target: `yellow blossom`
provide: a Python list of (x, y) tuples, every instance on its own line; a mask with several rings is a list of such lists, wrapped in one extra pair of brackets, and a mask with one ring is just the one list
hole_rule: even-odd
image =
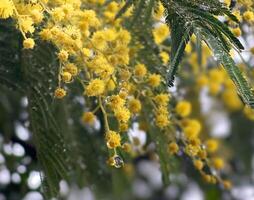
[(162, 60), (163, 64), (165, 64), (166, 65), (169, 61), (169, 54), (167, 52), (163, 51), (160, 53), (160, 56)]
[(209, 153), (213, 153), (217, 151), (219, 144), (217, 140), (215, 139), (209, 139), (205, 142), (206, 148), (206, 149)]
[(155, 117), (155, 121), (156, 125), (160, 128), (163, 128), (169, 125), (169, 120), (167, 115), (158, 113), (158, 115), (157, 113)]
[(77, 65), (76, 67), (73, 63), (69, 63), (65, 65), (64, 71), (69, 72), (72, 76), (76, 76), (78, 74), (78, 70)]
[(113, 131), (111, 131), (111, 130), (107, 132), (105, 137), (107, 145), (107, 147), (111, 149), (116, 148), (121, 146), (121, 138), (120, 136), (117, 132)]
[(142, 105), (141, 107), (141, 102), (137, 99), (133, 99), (129, 100), (129, 109), (131, 113), (139, 113), (141, 109)]
[(7, 18), (12, 16), (13, 14), (14, 8), (13, 4), (11, 0), (1, 0), (0, 3), (0, 18), (6, 19)]
[(170, 154), (175, 154), (179, 151), (179, 147), (175, 142), (171, 142), (168, 146), (168, 150)]
[(134, 72), (135, 76), (140, 77), (144, 77), (146, 75), (147, 71), (147, 70), (144, 64), (137, 64), (135, 67)]
[(68, 56), (69, 56), (67, 51), (63, 50), (62, 50), (58, 53), (58, 57), (61, 62), (64, 62), (68, 60)]
[(66, 96), (66, 91), (62, 88), (57, 88), (54, 93), (54, 96), (59, 99), (64, 98), (62, 97)]
[(176, 108), (176, 112), (179, 116), (183, 117), (187, 117), (191, 112), (191, 108), (192, 108), (190, 103), (187, 101), (181, 101), (177, 103)]
[(98, 96), (104, 93), (105, 89), (105, 85), (104, 81), (103, 81), (99, 79), (95, 79), (91, 80), (86, 88), (85, 94), (88, 96)]
[(157, 95), (154, 97), (154, 99), (155, 103), (160, 106), (167, 106), (169, 102), (169, 94), (167, 93), (162, 93)]
[(150, 76), (149, 74), (148, 80), (148, 84), (152, 87), (156, 87), (160, 85), (161, 80), (161, 76), (158, 74), (151, 74)]
[(163, 24), (159, 26), (154, 28), (153, 32), (153, 36), (155, 41), (155, 43), (159, 44), (163, 42), (169, 35), (170, 32), (168, 26), (165, 24)]
[(82, 116), (82, 122), (90, 125), (93, 125), (95, 121), (96, 117), (95, 116), (92, 112), (84, 112)]
[(125, 123), (127, 123), (130, 117), (130, 112), (127, 108), (123, 107), (122, 107), (118, 108), (118, 109), (114, 111), (114, 114), (118, 121)]
[(71, 81), (72, 80), (72, 76), (71, 73), (68, 72), (64, 72), (61, 74), (63, 82), (67, 83)]
[(25, 49), (33, 49), (35, 44), (34, 40), (32, 38), (28, 38), (23, 41), (23, 45)]
[(194, 163), (195, 168), (199, 170), (203, 170), (202, 169), (204, 165), (204, 163), (200, 160), (195, 160)]
[(225, 167), (223, 166), (225, 165), (223, 159), (218, 157), (214, 157), (216, 158), (212, 158), (212, 163), (215, 169), (219, 170)]

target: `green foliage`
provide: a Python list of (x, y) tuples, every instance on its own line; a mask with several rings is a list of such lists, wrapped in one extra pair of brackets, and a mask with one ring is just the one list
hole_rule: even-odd
[(233, 45), (239, 52), (244, 48), (240, 42), (229, 29), (227, 25), (215, 18), (214, 15), (226, 15), (236, 22), (237, 20), (223, 4), (216, 0), (204, 1), (167, 1), (161, 0), (167, 12), (167, 16), (166, 20), (172, 30), (172, 48), (171, 65), (169, 71), (169, 85), (172, 85), (172, 82), (177, 71), (178, 66), (183, 56), (185, 46), (193, 30), (194, 30), (195, 35), (202, 38), (209, 46), (213, 51), (215, 58), (223, 65), (236, 86), (240, 95), (245, 103), (253, 108), (254, 106), (254, 94), (245, 78), (242, 75), (240, 71), (229, 54), (229, 51)]

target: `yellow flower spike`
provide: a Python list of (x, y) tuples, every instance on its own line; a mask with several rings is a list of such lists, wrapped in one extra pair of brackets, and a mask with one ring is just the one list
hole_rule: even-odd
[(10, 0), (1, 0), (0, 5), (0, 18), (6, 19), (7, 18), (11, 17), (13, 15), (14, 11), (14, 6), (12, 1)]
[(151, 74), (150, 76), (149, 74), (148, 80), (148, 84), (152, 87), (158, 87), (160, 85), (161, 81), (161, 76), (158, 74)]
[(217, 151), (219, 146), (219, 144), (218, 140), (214, 139), (209, 139), (205, 141), (206, 150), (210, 153), (213, 153)]
[(86, 124), (93, 125), (95, 122), (96, 116), (91, 112), (84, 112), (82, 116), (82, 122)]
[(58, 57), (61, 62), (66, 62), (68, 60), (68, 56), (69, 56), (68, 52), (64, 50), (62, 50), (58, 53)]
[(189, 103), (191, 102), (185, 101), (181, 101), (179, 102), (178, 102), (175, 109), (177, 114), (178, 115), (182, 117), (186, 117), (190, 115), (192, 108), (191, 104)]
[(178, 153), (179, 149), (179, 147), (177, 143), (173, 142), (171, 142), (168, 146), (168, 150), (170, 154), (174, 154)]
[(200, 160), (194, 160), (194, 163), (193, 163), (196, 169), (201, 170), (203, 169), (204, 165), (204, 163)]
[(214, 158), (212, 158), (212, 165), (213, 165), (215, 169), (219, 170), (223, 169), (225, 164), (224, 165), (224, 160), (222, 158), (216, 157)]
[(57, 88), (54, 93), (54, 96), (59, 99), (64, 98), (62, 97), (66, 96), (66, 91), (62, 88)]
[(85, 90), (85, 91), (84, 95), (85, 94), (88, 96), (98, 96), (104, 93), (105, 89), (105, 85), (104, 81), (103, 81), (99, 79), (95, 79), (91, 80)]
[(139, 113), (141, 111), (142, 105), (141, 107), (141, 102), (137, 99), (133, 99), (129, 100), (129, 108), (130, 112), (136, 114), (134, 113)]
[(114, 131), (109, 130), (106, 134), (105, 137), (107, 146), (109, 149), (113, 149), (121, 146), (121, 139), (120, 134)]
[(23, 47), (26, 49), (33, 49), (35, 45), (35, 43), (33, 39), (32, 38), (28, 38), (24, 40), (23, 43)]

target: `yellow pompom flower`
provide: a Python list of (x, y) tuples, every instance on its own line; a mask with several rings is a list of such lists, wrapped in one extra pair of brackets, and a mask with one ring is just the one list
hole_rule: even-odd
[(211, 82), (215, 82), (219, 84), (221, 84), (224, 80), (224, 74), (222, 70), (217, 69), (213, 69), (209, 71), (209, 77), (211, 81)]
[(61, 75), (63, 82), (67, 83), (71, 81), (72, 80), (72, 76), (71, 73), (67, 72), (63, 72)]
[(160, 128), (163, 128), (169, 125), (169, 120), (167, 115), (158, 113), (158, 115), (157, 113), (155, 117), (155, 121), (156, 125)]
[(59, 99), (64, 98), (62, 97), (66, 96), (66, 91), (62, 88), (57, 88), (54, 93), (54, 96)]
[(42, 30), (39, 34), (41, 39), (43, 40), (47, 40), (46, 41), (51, 39), (52, 38), (52, 34), (50, 30), (51, 29), (42, 29)]
[(19, 22), (19, 26), (20, 26), (22, 31), (25, 33), (33, 33), (35, 30), (34, 25), (33, 27), (34, 22), (32, 18), (30, 17), (24, 17), (20, 19)]
[(201, 130), (201, 125), (199, 121), (197, 120), (189, 120), (186, 127), (184, 129), (185, 137), (186, 135), (187, 139), (192, 139), (198, 137), (199, 134)]
[(201, 170), (203, 169), (204, 165), (204, 163), (200, 160), (194, 160), (194, 163), (193, 163), (196, 169)]
[(175, 154), (179, 151), (179, 147), (177, 143), (173, 142), (171, 142), (168, 146), (168, 150), (170, 154)]
[(118, 121), (125, 123), (127, 123), (130, 117), (130, 112), (127, 108), (123, 107), (122, 107), (118, 108), (118, 109), (114, 111), (114, 114)]
[(169, 61), (169, 54), (167, 52), (163, 51), (159, 54), (161, 58), (164, 65), (166, 65)]
[(134, 75), (138, 77), (144, 77), (146, 75), (147, 71), (146, 66), (143, 64), (137, 64), (135, 67), (134, 71)]
[(107, 132), (105, 137), (107, 145), (108, 148), (111, 149), (116, 148), (121, 146), (121, 139), (120, 134), (116, 133), (118, 132), (112, 131), (111, 130)]
[(251, 11), (245, 11), (243, 14), (243, 19), (248, 22), (250, 22), (254, 21), (254, 13)]
[(139, 113), (141, 110), (141, 106), (142, 108), (141, 103), (138, 99), (131, 99), (129, 102), (129, 109), (131, 113)]
[(231, 30), (236, 37), (242, 36), (241, 35), (242, 33), (240, 28), (238, 27), (236, 28), (235, 28)]
[(209, 153), (213, 153), (216, 152), (219, 146), (218, 140), (214, 139), (208, 139), (208, 141), (207, 139), (205, 143), (206, 149)]
[(28, 38), (24, 40), (23, 43), (23, 47), (26, 49), (33, 49), (35, 44), (34, 40), (32, 38)]
[(77, 65), (76, 67), (73, 63), (69, 63), (65, 65), (64, 71), (69, 72), (72, 76), (76, 76), (78, 74), (78, 70)]
[(64, 50), (62, 50), (58, 53), (58, 57), (61, 62), (64, 62), (68, 60), (68, 56), (69, 56), (68, 52)]
[(105, 89), (105, 85), (104, 81), (103, 81), (99, 79), (94, 79), (92, 80), (91, 80), (86, 88), (86, 93), (84, 93), (88, 96), (98, 96), (104, 93)]
[(175, 108), (177, 114), (182, 117), (187, 117), (191, 112), (191, 108), (192, 110), (191, 104), (187, 101), (181, 101), (177, 103), (176, 108), (176, 110)]
[(154, 97), (154, 99), (155, 103), (160, 106), (167, 106), (169, 102), (169, 94), (167, 93), (162, 93), (157, 95)]
[(151, 87), (156, 87), (160, 85), (161, 80), (161, 76), (157, 74), (151, 74), (150, 76), (149, 74), (148, 83)]
[(162, 43), (169, 35), (170, 32), (168, 26), (165, 24), (163, 24), (157, 27), (154, 27), (156, 28), (152, 31), (155, 43), (158, 44)]
[(124, 99), (119, 96), (121, 95), (113, 95), (111, 96), (110, 96), (108, 104), (112, 110), (115, 110), (124, 106), (125, 102), (125, 101)]
[(92, 112), (84, 112), (82, 116), (82, 122), (86, 124), (93, 125), (95, 121), (96, 117), (95, 116)]
[(12, 16), (13, 14), (14, 6), (11, 0), (0, 0), (0, 18), (6, 19), (7, 18)]
[(219, 170), (223, 168), (224, 168), (224, 164), (225, 166), (224, 161), (222, 158), (216, 157), (214, 158), (212, 158), (212, 163), (215, 169)]

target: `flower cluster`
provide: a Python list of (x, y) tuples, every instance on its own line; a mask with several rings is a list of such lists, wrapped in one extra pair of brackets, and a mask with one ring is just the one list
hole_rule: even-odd
[[(166, 82), (164, 75), (148, 67), (143, 60), (136, 57), (135, 53), (144, 47), (134, 39), (132, 34), (123, 24), (132, 14), (132, 6), (127, 10), (121, 18), (115, 19), (116, 15), (123, 4), (116, 1), (106, 3), (102, 0), (64, 0), (44, 0), (32, 1), (0, 0), (0, 18), (12, 17), (16, 22), (17, 26), (24, 38), (23, 45), (25, 49), (33, 49), (36, 45), (35, 36), (54, 45), (57, 49), (56, 58), (59, 62), (58, 86), (55, 88), (54, 97), (58, 99), (62, 99), (72, 92), (68, 86), (74, 81), (79, 82), (82, 87), (85, 101), (93, 103), (91, 107), (86, 107), (81, 119), (82, 123), (86, 126), (93, 127), (97, 119), (98, 112), (102, 112), (105, 128), (105, 143), (110, 153), (109, 164), (118, 168), (123, 162), (118, 154), (123, 151), (134, 155), (135, 147), (139, 140), (131, 143), (126, 134), (134, 123), (138, 123), (140, 129), (147, 131), (157, 130), (159, 134), (164, 134), (168, 136), (168, 154), (179, 156), (183, 154), (191, 158), (193, 165), (208, 183), (222, 183), (226, 189), (231, 187), (230, 182), (222, 179), (218, 173), (213, 174), (205, 170), (205, 166), (218, 171), (223, 170), (226, 165), (219, 153), (219, 141), (208, 136), (204, 129), (202, 119), (195, 117), (199, 114), (193, 112), (193, 106), (191, 101), (184, 100), (182, 96), (169, 91)], [(242, 110), (249, 119), (254, 120), (254, 111), (247, 107), (243, 107), (234, 85), (228, 76), (217, 64), (210, 61), (212, 54), (207, 46), (202, 43), (203, 53), (202, 60), (194, 50), (197, 38), (193, 36), (190, 42), (186, 47), (185, 52), (187, 56), (187, 74), (182, 74), (186, 79), (195, 77), (194, 81), (190, 80), (196, 91), (190, 91), (186, 93), (208, 90), (210, 96), (222, 99), (227, 108), (231, 111), (237, 111)], [(158, 58), (164, 67), (169, 63), (170, 46), (165, 46), (163, 42), (170, 37), (170, 28), (162, 21), (164, 10), (163, 6), (159, 3), (157, 11), (153, 13), (154, 26), (151, 32), (153, 43), (159, 48)], [(239, 20), (247, 24), (254, 24), (254, 12), (247, 9), (248, 1), (243, 1), (243, 12), (236, 11), (235, 14)], [(233, 22), (227, 19), (232, 28), (233, 33), (237, 36), (241, 36), (241, 28)], [(253, 47), (250, 53), (254, 53)], [(180, 84), (179, 88), (185, 86)]]

